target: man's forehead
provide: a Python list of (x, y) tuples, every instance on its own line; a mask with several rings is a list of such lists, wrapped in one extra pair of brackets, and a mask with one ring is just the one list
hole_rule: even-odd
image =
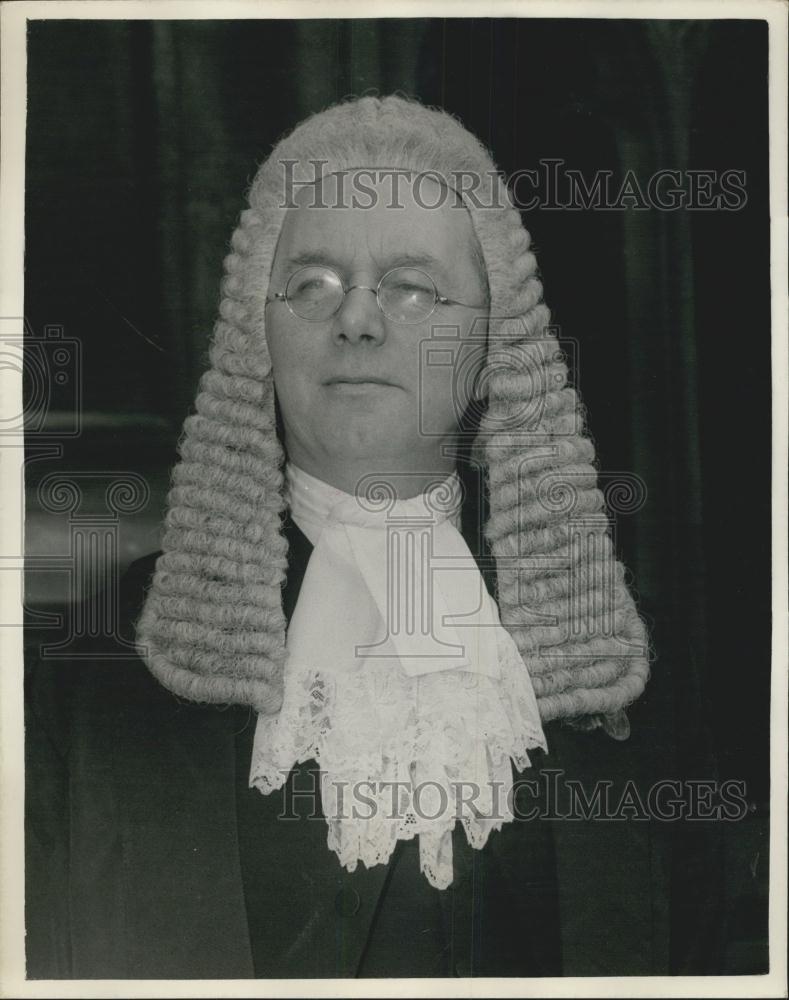
[(460, 248), (471, 247), (475, 239), (470, 215), (455, 193), (448, 197), (434, 178), (427, 176), (417, 185), (408, 182), (397, 192), (388, 187), (385, 177), (374, 176), (372, 171), (367, 169), (333, 173), (323, 178), (319, 189), (312, 185), (299, 189), (285, 213), (277, 254), (298, 263), (304, 254), (310, 254), (316, 262), (355, 247), (367, 249), (375, 255), (387, 258), (396, 253), (403, 258), (412, 257), (414, 266), (446, 264), (457, 258)]

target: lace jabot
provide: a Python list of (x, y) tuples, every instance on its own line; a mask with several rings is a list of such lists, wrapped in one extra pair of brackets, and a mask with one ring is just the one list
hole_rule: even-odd
[(421, 868), (431, 885), (443, 889), (453, 882), (452, 831), (459, 820), (472, 847), (483, 848), (491, 831), (511, 820), (512, 763), (520, 770), (529, 766), (528, 749), (547, 747), (529, 674), (513, 640), (501, 624), (496, 603), (489, 595), (477, 565), (458, 529), (462, 496), (459, 478), (453, 473), (416, 498), (398, 501), (383, 486), (362, 497), (347, 494), (288, 464), (287, 495), (292, 518), (314, 545), (288, 632), (284, 700), (278, 716), (258, 716), (249, 784), (267, 794), (283, 786), (294, 765), (315, 758), (321, 772), (321, 807), (328, 826), (328, 845), (348, 870), (388, 862), (398, 839), (419, 838)]

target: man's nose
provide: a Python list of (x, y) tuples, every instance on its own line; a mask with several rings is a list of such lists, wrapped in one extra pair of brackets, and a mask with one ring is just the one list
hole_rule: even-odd
[(348, 289), (343, 302), (335, 317), (332, 331), (336, 340), (355, 343), (367, 341), (374, 343), (382, 343), (386, 337), (385, 318), (378, 305), (376, 290), (363, 285), (355, 285)]

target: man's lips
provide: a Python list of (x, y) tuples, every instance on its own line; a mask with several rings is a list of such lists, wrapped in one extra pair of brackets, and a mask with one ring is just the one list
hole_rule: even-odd
[(368, 384), (377, 384), (389, 386), (394, 385), (391, 381), (374, 375), (337, 375), (326, 379), (324, 384), (328, 385), (343, 384), (357, 384), (361, 385)]

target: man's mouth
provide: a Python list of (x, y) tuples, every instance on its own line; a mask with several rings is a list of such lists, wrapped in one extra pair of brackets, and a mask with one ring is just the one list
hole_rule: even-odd
[(371, 384), (389, 386), (393, 385), (393, 383), (383, 378), (372, 375), (339, 375), (328, 378), (324, 384), (331, 385), (367, 385)]

